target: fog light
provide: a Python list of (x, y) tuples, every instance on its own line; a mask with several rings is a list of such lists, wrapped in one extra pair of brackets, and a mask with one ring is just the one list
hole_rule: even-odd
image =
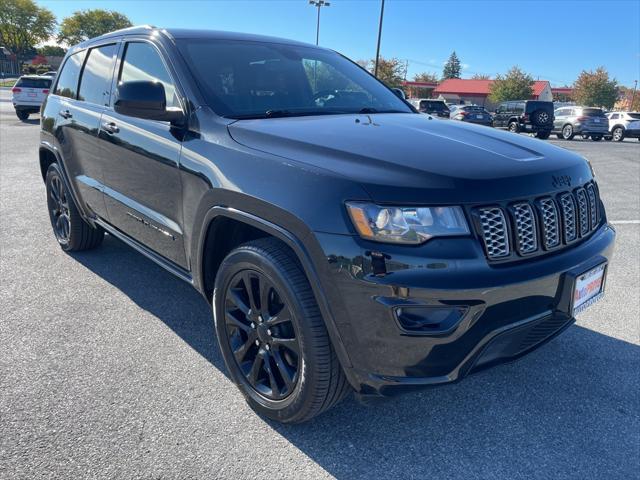
[(441, 335), (449, 333), (455, 328), (465, 315), (467, 311), (467, 307), (441, 307), (419, 306), (408, 306), (404, 307), (395, 307), (394, 314), (401, 328), (409, 333), (416, 334)]

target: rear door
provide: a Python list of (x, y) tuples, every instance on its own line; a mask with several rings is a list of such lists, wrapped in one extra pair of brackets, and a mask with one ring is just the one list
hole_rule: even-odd
[(106, 219), (107, 214), (102, 192), (103, 178), (101, 153), (98, 136), (102, 113), (110, 97), (110, 88), (118, 45), (114, 41), (75, 53), (67, 58), (58, 77), (54, 91), (47, 103), (47, 117), (42, 122), (54, 122), (54, 131), (64, 158), (66, 172), (80, 198), (79, 200), (87, 212)]
[[(105, 150), (105, 199), (111, 224), (134, 239), (180, 266), (187, 267), (183, 241), (182, 218), (182, 190), (179, 169), (179, 159), (182, 145), (181, 138), (182, 131), (174, 127), (168, 122), (129, 117), (115, 112), (112, 99), (111, 105), (103, 116), (100, 134)], [(146, 39), (137, 39), (126, 42), (123, 46), (117, 68), (117, 83), (144, 80), (158, 82), (164, 86), (168, 107), (184, 107), (176, 86), (175, 76), (162, 48)]]

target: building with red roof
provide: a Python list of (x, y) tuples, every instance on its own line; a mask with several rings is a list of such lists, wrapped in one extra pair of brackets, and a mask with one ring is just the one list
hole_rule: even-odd
[[(439, 84), (432, 92), (432, 97), (443, 99), (449, 103), (456, 104), (475, 104), (490, 108), (496, 107), (488, 98), (493, 80), (457, 79), (446, 79)], [(552, 101), (553, 97), (551, 87), (549, 81), (535, 81), (533, 85), (533, 94), (531, 99), (546, 101)]]

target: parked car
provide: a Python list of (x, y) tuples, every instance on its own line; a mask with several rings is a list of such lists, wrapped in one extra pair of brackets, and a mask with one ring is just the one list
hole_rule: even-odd
[(409, 102), (421, 113), (428, 114), (442, 118), (449, 118), (450, 112), (449, 108), (445, 102), (441, 100), (425, 99), (410, 99)]
[(51, 77), (31, 75), (27, 75), (19, 78), (12, 89), (12, 101), (17, 117), (23, 121), (27, 120), (30, 114), (39, 112), (40, 108), (50, 89), (52, 81)]
[(532, 100), (523, 100), (519, 101), (510, 101), (501, 103), (496, 109), (493, 119), (493, 127), (506, 129), (513, 133), (518, 133), (522, 132), (533, 133), (537, 138), (544, 139), (549, 137), (553, 124), (553, 103), (551, 102)]
[(493, 120), (490, 113), (482, 107), (473, 105), (460, 105), (451, 110), (450, 118), (470, 123), (480, 124), (487, 126), (492, 126)]
[(594, 141), (600, 141), (603, 137), (609, 133), (608, 120), (601, 108), (574, 106), (572, 107), (563, 107), (555, 111), (554, 131), (559, 139), (572, 140), (577, 133), (585, 138), (590, 138)]
[(624, 140), (624, 138), (636, 138), (640, 141), (640, 112), (610, 112), (612, 113), (607, 113), (609, 133), (605, 138), (609, 140), (620, 141)]
[(55, 77), (57, 74), (57, 72), (55, 71), (48, 71), (43, 74), (43, 76)]
[[(197, 289), (212, 306), (219, 349), (233, 380), (254, 410), (281, 422), (303, 422), (332, 407), (353, 389), (362, 397), (386, 395), (459, 380), (473, 372), (524, 356), (572, 325), (576, 314), (602, 297), (615, 234), (607, 219), (590, 166), (582, 156), (544, 142), (456, 122), (443, 122), (418, 114), (375, 77), (334, 51), (293, 41), (245, 34), (133, 27), (70, 47), (51, 93), (43, 104), (39, 165), (46, 188), (46, 203), (55, 239), (67, 253), (99, 247), (106, 231)], [(310, 63), (324, 73), (316, 79), (307, 74)]]

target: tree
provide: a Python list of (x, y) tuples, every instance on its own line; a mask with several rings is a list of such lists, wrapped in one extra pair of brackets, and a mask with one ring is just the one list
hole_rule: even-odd
[(44, 46), (37, 48), (37, 54), (47, 57), (48, 56), (56, 56), (61, 57), (65, 55), (67, 50), (62, 47), (53, 45), (44, 45)]
[(64, 18), (61, 24), (59, 33), (57, 38), (59, 42), (64, 42), (70, 45), (74, 45), (91, 38), (99, 36), (112, 31), (128, 27), (132, 25), (129, 19), (124, 15), (118, 12), (99, 9), (90, 10), (76, 11), (72, 16)]
[[(380, 56), (378, 66), (378, 71), (377, 78), (386, 84), (390, 87), (400, 86), (403, 81), (405, 73), (405, 64), (402, 60), (395, 58), (386, 59)], [(357, 63), (372, 73), (375, 71), (375, 59), (367, 61), (359, 60)]]
[(0, 45), (5, 46), (17, 55), (18, 60), (26, 59), (33, 50), (35, 45), (49, 39), (54, 33), (56, 25), (56, 19), (52, 12), (45, 8), (39, 7), (31, 0), (0, 0)]
[(491, 76), (487, 74), (483, 74), (477, 73), (471, 77), (471, 79), (476, 80), (490, 80), (491, 78)]
[(623, 86), (620, 86), (618, 90), (618, 100), (615, 105), (614, 108), (618, 110), (627, 111), (632, 111), (636, 112), (640, 111), (640, 91), (636, 90), (634, 96), (634, 89)]
[(461, 64), (459, 59), (455, 51), (453, 51), (448, 60), (444, 66), (442, 78), (447, 79), (460, 78), (461, 74)]
[(590, 106), (603, 107), (610, 109), (614, 106), (618, 96), (618, 85), (616, 79), (610, 79), (607, 71), (604, 67), (600, 67), (593, 71), (582, 71), (578, 77), (574, 84), (574, 98), (578, 104)]
[(438, 83), (439, 81), (437, 74), (429, 72), (422, 72), (415, 75), (414, 74), (413, 81), (415, 82), (434, 83)]
[(497, 103), (510, 100), (529, 99), (533, 94), (533, 85), (534, 81), (532, 77), (524, 72), (519, 67), (515, 66), (508, 71), (506, 75), (497, 75), (490, 87), (490, 93), (489, 98), (492, 102)]

